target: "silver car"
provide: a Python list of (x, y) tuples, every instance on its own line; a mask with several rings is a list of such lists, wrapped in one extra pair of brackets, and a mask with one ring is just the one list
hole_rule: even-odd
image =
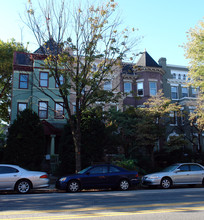
[(20, 193), (24, 193), (23, 194), (27, 193), (32, 189), (47, 187), (49, 186), (49, 181), (47, 173), (43, 172), (33, 171), (29, 171), (18, 166), (14, 165), (4, 164), (0, 164), (0, 190), (15, 190)]
[(204, 166), (201, 165), (197, 163), (178, 163), (170, 166), (164, 169), (163, 171), (146, 175), (142, 177), (142, 182), (141, 180), (142, 185), (153, 186), (160, 186), (165, 189), (167, 189), (174, 185), (182, 185), (189, 184), (187, 185), (203, 184), (204, 186)]

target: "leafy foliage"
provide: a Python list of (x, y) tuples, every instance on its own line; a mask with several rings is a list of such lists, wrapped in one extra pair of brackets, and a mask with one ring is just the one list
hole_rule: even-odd
[(28, 109), (27, 109), (18, 114), (17, 118), (9, 128), (9, 132), (5, 154), (4, 161), (8, 163), (16, 164), (29, 169), (33, 170), (37, 170), (41, 169), (41, 164), (44, 154), (45, 156), (44, 143), (44, 133), (42, 125), (37, 114)]
[(11, 87), (12, 87), (11, 83), (12, 79), (13, 63), (13, 55), (14, 51), (24, 51), (26, 50), (22, 44), (18, 43), (13, 39), (9, 42), (6, 42), (6, 43), (0, 40), (0, 121), (3, 120), (1, 121), (9, 122), (9, 109), (11, 102)]

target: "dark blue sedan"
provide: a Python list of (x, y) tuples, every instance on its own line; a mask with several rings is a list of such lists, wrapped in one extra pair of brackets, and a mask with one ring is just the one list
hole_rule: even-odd
[(131, 187), (129, 186), (134, 186), (138, 184), (139, 183), (138, 172), (134, 171), (129, 171), (123, 168), (113, 165), (107, 164), (103, 164), (105, 165), (98, 165), (90, 166), (87, 168), (81, 171), (76, 174), (66, 176), (59, 178), (56, 182), (56, 188), (62, 190), (66, 190), (69, 192), (76, 192), (83, 189), (105, 189), (109, 188), (114, 189), (127, 190)]

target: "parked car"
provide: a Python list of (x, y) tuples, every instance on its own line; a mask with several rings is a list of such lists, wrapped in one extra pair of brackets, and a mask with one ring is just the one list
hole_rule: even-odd
[(49, 186), (49, 181), (47, 173), (43, 172), (33, 171), (29, 171), (20, 167), (16, 165), (4, 164), (0, 164), (0, 190), (14, 190), (18, 192), (23, 194), (27, 193), (32, 189), (47, 187)]
[(142, 185), (155, 186), (160, 186), (165, 189), (167, 189), (174, 185), (188, 185), (203, 184), (204, 186), (204, 166), (201, 165), (197, 163), (178, 163), (170, 166), (166, 168), (160, 172), (149, 174), (142, 177), (142, 182), (141, 180)]
[(88, 168), (84, 169), (76, 174), (70, 175), (65, 176), (60, 178), (56, 181), (56, 188), (62, 190), (66, 190), (69, 192), (76, 192), (83, 189), (102, 189), (109, 188), (114, 189), (118, 188), (121, 190), (128, 190), (130, 186), (133, 186), (138, 184), (139, 183), (138, 172), (134, 171), (129, 171), (123, 168), (114, 165), (106, 164), (102, 164), (104, 165), (99, 165), (89, 166)]

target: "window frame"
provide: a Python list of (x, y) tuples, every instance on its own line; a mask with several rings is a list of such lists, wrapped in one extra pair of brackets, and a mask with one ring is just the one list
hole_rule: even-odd
[[(189, 97), (189, 91), (188, 87), (183, 87), (185, 86), (181, 87), (181, 94), (182, 98)], [(187, 91), (187, 93), (184, 93), (183, 90), (184, 89), (188, 90)], [(184, 95), (185, 94), (187, 95)]]
[[(18, 114), (26, 109), (27, 109), (28, 105), (28, 103), (24, 102), (18, 102), (17, 105), (17, 114)], [(23, 105), (21, 104), (26, 105), (26, 108), (22, 110), (20, 110), (19, 105)]]
[[(157, 92), (157, 82), (153, 81), (150, 81), (149, 84), (149, 95), (152, 96), (156, 96)], [(150, 86), (153, 82), (155, 84), (155, 88), (151, 88), (151, 86)], [(155, 90), (155, 94), (151, 94), (152, 89), (154, 92)]]
[[(178, 100), (179, 99), (178, 94), (178, 86), (171, 86), (171, 98), (173, 100)], [(176, 88), (176, 92), (172, 92), (173, 87), (174, 88)], [(175, 96), (174, 98), (172, 94), (176, 94), (176, 99)]]
[[(144, 82), (137, 82), (137, 92), (137, 96), (142, 96), (140, 97), (144, 96)], [(138, 85), (141, 84), (142, 85), (142, 89), (138, 89), (139, 86)], [(142, 95), (140, 95), (138, 91), (141, 90), (142, 90)]]
[[(29, 79), (29, 74), (21, 73), (19, 75), (19, 89), (28, 89)], [(21, 80), (21, 76), (25, 76), (28, 78), (24, 81)], [(26, 87), (21, 87), (21, 83), (26, 83)]]
[[(64, 83), (64, 77), (61, 75), (59, 78), (60, 85), (63, 85)], [(56, 81), (55, 79), (55, 88), (59, 88), (59, 86)]]
[[(54, 115), (55, 119), (64, 119), (63, 114), (64, 116), (64, 103), (62, 102), (55, 102), (55, 117)], [(62, 106), (62, 114), (59, 116), (57, 116), (57, 106), (58, 104), (61, 108)]]
[[(49, 86), (49, 74), (50, 73), (46, 72), (43, 71), (39, 73), (39, 87), (46, 88), (50, 87)], [(42, 79), (41, 76), (42, 74), (46, 74), (47, 75), (47, 79)], [(46, 85), (46, 86), (40, 84), (43, 82), (47, 82)]]
[[(48, 117), (48, 101), (39, 101), (38, 104), (38, 115), (40, 119), (47, 119)], [(40, 103), (46, 103), (46, 108), (47, 106), (46, 110), (41, 110), (40, 107)], [(46, 112), (46, 117), (42, 117), (40, 116), (40, 112)]]
[(107, 91), (111, 91), (112, 89), (112, 81), (110, 80), (108, 80), (104, 82), (103, 85), (103, 90)]
[[(131, 95), (132, 89), (132, 82), (125, 81), (123, 87), (124, 85), (124, 93), (128, 93), (128, 95)], [(126, 86), (128, 83), (130, 88), (129, 87), (127, 91)]]

